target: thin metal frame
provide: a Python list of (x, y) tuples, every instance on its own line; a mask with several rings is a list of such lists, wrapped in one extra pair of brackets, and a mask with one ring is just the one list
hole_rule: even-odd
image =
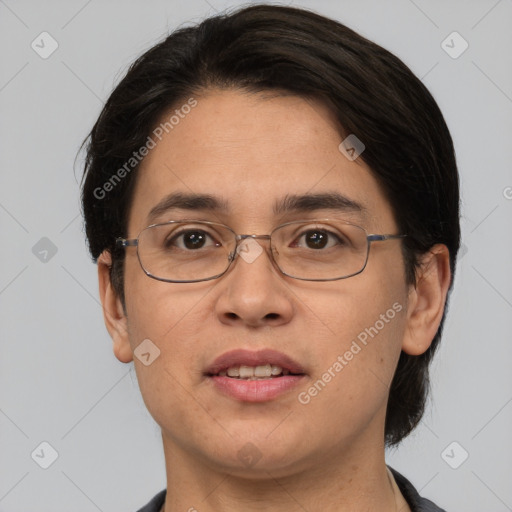
[[(273, 265), (282, 274), (288, 277), (299, 280), (321, 282), (333, 281), (350, 278), (363, 272), (367, 265), (372, 241), (373, 242), (385, 241), (393, 239), (402, 239), (408, 236), (407, 234), (368, 234), (364, 228), (355, 224), (349, 222), (332, 219), (307, 219), (287, 222), (276, 227), (268, 235), (241, 234), (237, 234), (233, 229), (226, 225), (221, 223), (191, 219), (185, 219), (177, 221), (173, 220), (161, 223), (152, 224), (141, 230), (136, 238), (127, 239), (120, 237), (115, 238), (116, 246), (125, 248), (133, 246), (137, 247), (137, 255), (139, 263), (142, 269), (147, 276), (160, 281), (172, 283), (191, 283), (207, 281), (217, 279), (223, 276), (231, 267), (236, 257), (238, 248), (241, 241), (249, 238), (254, 239), (267, 239), (270, 243), (270, 258)], [(310, 223), (316, 222), (335, 222), (353, 226), (361, 230), (366, 234), (367, 246), (366, 257), (363, 267), (357, 272), (342, 277), (317, 279), (296, 277), (283, 271), (274, 257), (271, 240), (272, 234), (277, 230), (291, 224)], [(154, 275), (144, 268), (140, 256), (138, 248), (139, 238), (143, 232), (153, 227), (170, 224), (186, 224), (189, 223), (204, 224), (214, 226), (219, 226), (227, 229), (233, 233), (236, 242), (234, 250), (228, 257), (228, 263), (226, 269), (221, 273), (208, 278), (192, 280), (174, 280), (162, 278)]]

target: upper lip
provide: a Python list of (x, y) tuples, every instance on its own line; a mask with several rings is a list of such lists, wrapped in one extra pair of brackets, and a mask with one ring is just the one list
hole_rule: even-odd
[(215, 359), (212, 364), (208, 367), (205, 373), (208, 375), (217, 375), (219, 372), (224, 371), (231, 367), (240, 365), (251, 366), (258, 366), (268, 364), (280, 366), (281, 368), (286, 369), (295, 374), (301, 374), (305, 373), (303, 367), (298, 363), (288, 356), (280, 352), (270, 349), (265, 349), (256, 351), (252, 351), (241, 349), (236, 349), (225, 353)]

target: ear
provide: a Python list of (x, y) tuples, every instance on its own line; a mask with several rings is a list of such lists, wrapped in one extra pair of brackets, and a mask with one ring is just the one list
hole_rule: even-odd
[(110, 269), (112, 265), (111, 255), (109, 251), (104, 251), (97, 260), (98, 266), (99, 289), (100, 297), (102, 303), (104, 319), (106, 327), (113, 341), (113, 351), (118, 360), (122, 362), (127, 363), (133, 360), (133, 355), (129, 341), (127, 325), (127, 319), (120, 299), (117, 295), (112, 285), (110, 277)]
[(438, 243), (427, 253), (421, 259), (420, 265), (416, 275), (416, 284), (410, 286), (408, 297), (407, 322), (406, 329), (402, 345), (402, 350), (409, 355), (419, 355), (423, 353), (429, 348), (438, 329), (443, 316), (447, 295), (451, 280), (451, 274), (448, 248), (444, 245)]

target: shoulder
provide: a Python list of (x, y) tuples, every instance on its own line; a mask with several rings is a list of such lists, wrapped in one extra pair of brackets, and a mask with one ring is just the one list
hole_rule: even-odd
[(421, 497), (413, 485), (402, 475), (392, 468), (388, 466), (391, 471), (400, 490), (405, 499), (408, 503), (412, 512), (445, 512), (445, 511), (429, 500)]
[(164, 503), (166, 495), (166, 490), (163, 490), (157, 494), (152, 500), (143, 507), (136, 512), (160, 512), (161, 508)]

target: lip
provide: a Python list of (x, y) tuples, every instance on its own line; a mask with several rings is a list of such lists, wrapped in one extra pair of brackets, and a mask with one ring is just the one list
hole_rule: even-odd
[(215, 376), (221, 371), (225, 371), (230, 367), (239, 365), (254, 366), (264, 365), (268, 363), (272, 365), (276, 365), (288, 370), (294, 374), (304, 374), (305, 370), (300, 364), (285, 354), (271, 349), (265, 349), (257, 351), (252, 351), (241, 349), (237, 349), (225, 353), (215, 359), (211, 365), (207, 369), (205, 373), (208, 376)]
[(264, 402), (273, 400), (286, 393), (295, 387), (307, 377), (304, 375), (288, 375), (286, 376), (257, 380), (245, 380), (221, 376), (210, 376), (208, 377), (213, 383), (215, 389), (221, 393), (237, 400), (244, 402)]
[[(224, 395), (245, 402), (263, 402), (273, 400), (286, 393), (303, 381), (307, 377), (304, 368), (297, 362), (283, 353), (270, 349), (265, 349), (257, 351), (239, 349), (227, 352), (216, 358), (204, 374), (213, 384), (215, 389)], [(285, 375), (278, 377), (255, 380), (236, 379), (225, 376), (219, 376), (218, 373), (226, 370), (230, 367), (239, 365), (254, 366), (268, 364), (279, 366), (293, 374)]]

